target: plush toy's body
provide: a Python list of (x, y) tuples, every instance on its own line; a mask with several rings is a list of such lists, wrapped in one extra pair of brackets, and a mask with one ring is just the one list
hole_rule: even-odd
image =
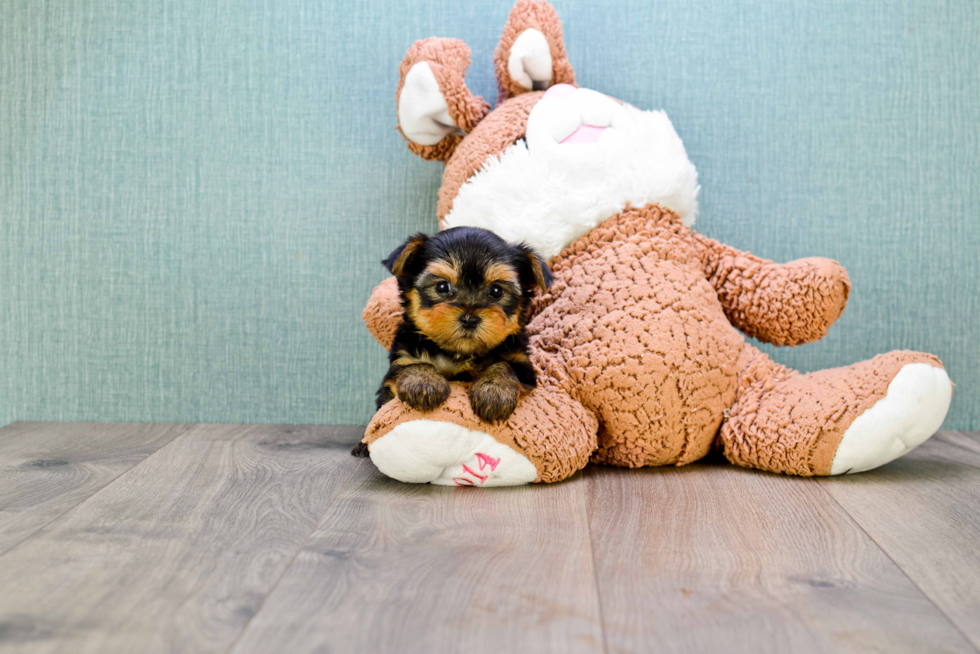
[[(528, 329), (538, 385), (504, 424), (488, 424), (473, 416), (463, 384), (454, 384), (449, 400), (437, 410), (423, 414), (393, 400), (379, 410), (364, 436), (374, 462), (383, 473), (403, 481), (492, 486), (565, 479), (590, 461), (625, 466), (682, 465), (700, 459), (717, 445), (734, 464), (797, 475), (828, 475), (871, 469), (898, 457), (933, 434), (947, 414), (952, 386), (938, 359), (925, 353), (893, 352), (853, 366), (803, 375), (774, 363), (746, 342), (740, 331), (768, 342), (790, 346), (819, 339), (843, 311), (850, 285), (845, 270), (834, 261), (815, 258), (777, 265), (700, 236), (688, 228), (696, 213), (697, 175), (665, 114), (641, 111), (592, 91), (575, 88), (556, 17), (549, 4), (520, 0), (511, 14), (495, 59), (502, 100), (493, 113), (462, 84), (469, 51), (459, 40), (431, 39), (415, 43), (402, 65), (398, 94), (400, 127), (416, 154), (447, 162), (438, 210), (441, 226), (471, 225), (490, 229), (509, 241), (523, 241), (551, 259), (555, 280), (550, 292), (537, 300)], [(377, 287), (363, 317), (381, 345), (389, 346), (400, 313), (394, 279)]]

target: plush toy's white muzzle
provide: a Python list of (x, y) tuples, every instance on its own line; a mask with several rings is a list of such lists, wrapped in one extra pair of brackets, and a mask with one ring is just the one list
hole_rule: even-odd
[(622, 211), (626, 205), (639, 207), (655, 202), (676, 212), (687, 225), (693, 223), (697, 209), (697, 172), (687, 157), (682, 143), (664, 112), (642, 111), (594, 91), (561, 84), (552, 86), (532, 110), (527, 121), (526, 136), (498, 156), (490, 156), (476, 175), (462, 185), (444, 222), (446, 227), (469, 226), (487, 228), (510, 242), (524, 242), (549, 259), (603, 221)]

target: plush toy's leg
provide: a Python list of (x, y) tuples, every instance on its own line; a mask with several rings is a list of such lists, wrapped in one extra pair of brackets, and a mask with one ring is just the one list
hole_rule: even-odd
[(775, 363), (755, 348), (747, 345), (739, 361), (739, 385), (735, 401), (722, 426), (720, 436), (726, 457), (737, 465), (802, 476), (841, 474), (869, 470), (898, 458), (930, 437), (940, 426), (948, 410), (953, 387), (939, 360), (931, 355), (906, 351), (891, 352), (851, 366), (821, 371), (804, 375)]
[(449, 485), (487, 486), (517, 485), (532, 482), (553, 482), (567, 478), (586, 464), (596, 447), (597, 422), (595, 416), (546, 377), (535, 390), (520, 400), (514, 413), (503, 423), (488, 424), (474, 415), (467, 392), (468, 385), (453, 382), (449, 399), (436, 410), (424, 413), (415, 410), (395, 399), (384, 405), (370, 422), (364, 438), (372, 460), (382, 473), (404, 482)]

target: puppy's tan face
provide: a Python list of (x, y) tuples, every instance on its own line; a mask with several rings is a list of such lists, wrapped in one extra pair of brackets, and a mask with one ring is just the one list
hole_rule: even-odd
[(479, 256), (469, 256), (465, 253), (459, 256), (448, 256), (427, 262), (407, 294), (409, 315), (419, 330), (445, 350), (464, 355), (483, 354), (498, 346), (509, 336), (520, 332), (524, 306), (524, 293), (519, 281), (518, 271), (508, 262), (493, 259), (484, 253)]

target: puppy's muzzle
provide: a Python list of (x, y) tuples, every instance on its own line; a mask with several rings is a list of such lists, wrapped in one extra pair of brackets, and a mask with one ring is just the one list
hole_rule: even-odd
[(478, 315), (471, 313), (463, 313), (459, 318), (460, 325), (467, 331), (471, 331), (475, 329), (480, 325), (481, 319)]

